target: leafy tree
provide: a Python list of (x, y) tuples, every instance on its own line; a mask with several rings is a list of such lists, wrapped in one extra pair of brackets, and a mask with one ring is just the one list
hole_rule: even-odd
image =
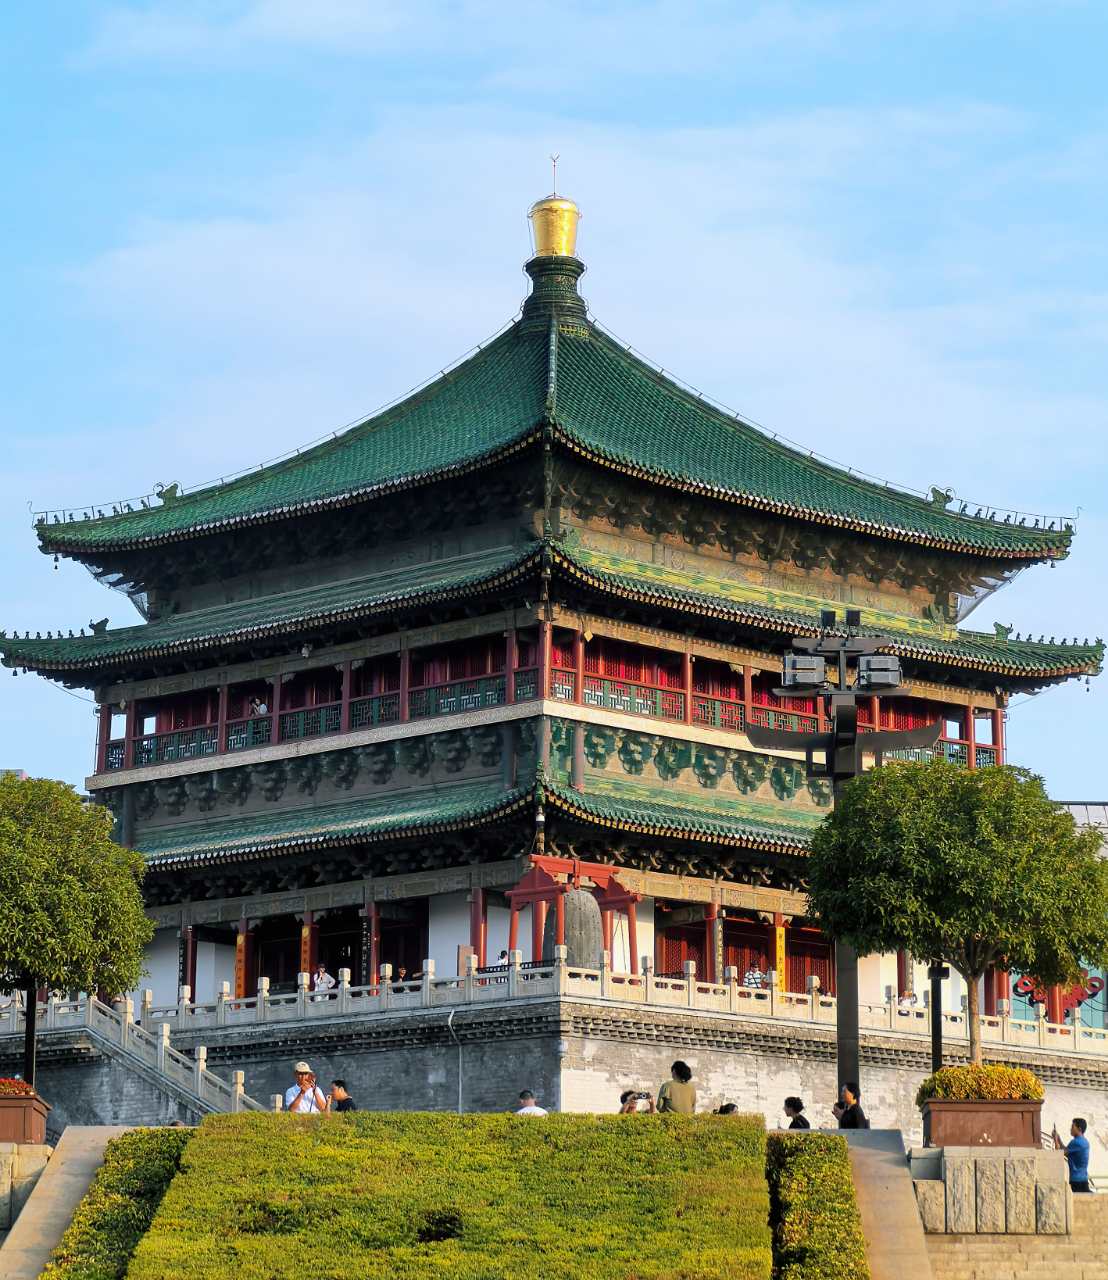
[[(0, 777), (0, 989), (33, 991), (39, 987), (120, 993), (135, 986), (142, 972), (142, 952), (154, 929), (144, 912), (140, 889), (145, 866), (140, 855), (111, 841), (112, 816), (105, 808), (85, 803), (71, 786), (50, 780), (21, 778), (11, 773)], [(33, 1062), (28, 1061), (27, 1077), (33, 1076)]]
[(940, 759), (924, 763), (893, 762), (847, 783), (838, 804), (813, 835), (808, 881), (813, 906), (828, 930), (866, 954), (904, 947), (916, 956), (949, 964), (966, 980), (971, 1062), (981, 1063), (978, 981), (991, 964), (1033, 975), (1044, 984), (1079, 982), (1083, 966), (1108, 961), (1108, 863), (1099, 857), (1099, 833), (1077, 827), (1071, 814), (1048, 799), (1041, 779), (1011, 766), (967, 770)]

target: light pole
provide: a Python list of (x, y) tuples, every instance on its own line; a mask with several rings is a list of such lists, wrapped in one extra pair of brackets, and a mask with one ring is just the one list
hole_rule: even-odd
[[(878, 652), (896, 643), (890, 636), (860, 636), (861, 610), (851, 609), (845, 611), (845, 628), (838, 630), (835, 609), (821, 610), (819, 635), (792, 638), (792, 650), (783, 657), (782, 686), (774, 692), (783, 698), (821, 696), (831, 732), (808, 733), (747, 725), (747, 734), (753, 746), (765, 749), (804, 751), (807, 777), (831, 780), (834, 804), (838, 803), (843, 785), (862, 772), (862, 753), (873, 754), (878, 765), (886, 751), (933, 747), (940, 734), (941, 720), (920, 728), (898, 731), (877, 729), (859, 737), (856, 699), (861, 695), (876, 697), (903, 692), (899, 658)], [(838, 1084), (860, 1080), (857, 954), (844, 940), (835, 940)], [(828, 680), (828, 663), (833, 664), (836, 680)], [(847, 682), (852, 670), (855, 676), (853, 684)]]
[(942, 1068), (942, 981), (950, 976), (950, 968), (936, 961), (929, 964), (928, 973), (930, 984), (930, 998), (931, 1062), (933, 1074)]

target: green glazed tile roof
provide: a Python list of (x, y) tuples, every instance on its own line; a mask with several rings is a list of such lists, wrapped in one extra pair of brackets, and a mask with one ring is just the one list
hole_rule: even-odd
[(581, 819), (616, 829), (640, 831), (657, 835), (672, 834), (692, 839), (770, 849), (780, 852), (802, 852), (822, 815), (790, 810), (786, 816), (781, 806), (747, 801), (709, 792), (702, 798), (620, 778), (600, 778), (589, 774), (584, 793), (550, 781), (544, 788), (548, 804)]
[[(555, 566), (599, 590), (628, 597), (644, 604), (666, 605), (687, 612), (703, 613), (778, 632), (816, 635), (820, 607), (828, 602), (787, 592), (765, 589), (743, 582), (680, 571), (567, 543), (553, 553)], [(895, 638), (893, 651), (910, 658), (1028, 678), (1056, 678), (1099, 671), (1104, 657), (1104, 643), (1043, 643), (988, 633), (963, 630), (887, 612), (864, 610), (862, 634), (889, 634)]]
[(530, 792), (504, 789), (499, 781), (487, 780), (373, 796), (331, 805), (246, 816), (176, 827), (142, 836), (136, 843), (150, 866), (157, 868), (233, 861), (324, 845), (368, 842), (394, 836), (411, 836), (496, 820), (531, 803)]
[(145, 546), (363, 500), (402, 487), (452, 477), (497, 460), (535, 440), (544, 421), (552, 421), (554, 442), (597, 463), (656, 482), (795, 518), (938, 548), (998, 558), (1035, 559), (1065, 556), (1072, 534), (965, 515), (896, 489), (859, 478), (775, 440), (690, 393), (625, 350), (592, 324), (550, 324), (558, 315), (533, 295), (530, 313), (477, 354), (403, 402), (326, 443), (232, 481), (183, 494), (164, 504), (94, 519), (41, 523), (37, 529), (43, 548), (94, 557), (98, 551)]
[(19, 640), (0, 635), (0, 649), (6, 665), (23, 665), (47, 672), (99, 667), (143, 657), (181, 655), (223, 644), (286, 633), (300, 633), (304, 628), (387, 613), (418, 603), (446, 601), (497, 590), (538, 564), (539, 552), (502, 547), (470, 556), (395, 569), (377, 574), (180, 614), (162, 620), (85, 636)]

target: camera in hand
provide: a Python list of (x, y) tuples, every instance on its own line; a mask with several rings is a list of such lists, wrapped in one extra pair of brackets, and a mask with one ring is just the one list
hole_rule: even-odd
[(651, 1096), (650, 1092), (646, 1091), (640, 1091), (633, 1095), (636, 1100), (649, 1100)]

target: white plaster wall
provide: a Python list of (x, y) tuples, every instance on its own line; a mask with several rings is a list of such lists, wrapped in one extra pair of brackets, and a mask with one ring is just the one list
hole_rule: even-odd
[(179, 938), (177, 929), (167, 928), (156, 931), (144, 954), (144, 966), (149, 975), (140, 980), (140, 990), (132, 994), (137, 1007), (141, 1000), (141, 991), (148, 989), (152, 991), (155, 1006), (171, 1005), (178, 1002), (179, 952)]
[(864, 1003), (881, 1003), (884, 999), (884, 987), (882, 977), (882, 957), (878, 955), (869, 955), (858, 958), (858, 982), (859, 1002)]
[(196, 990), (193, 997), (195, 1002), (213, 1002), (224, 981), (228, 982), (234, 993), (235, 963), (235, 949), (233, 945), (202, 940), (197, 943), (196, 966)]
[(436, 973), (440, 975), (455, 975), (458, 968), (458, 946), (470, 943), (470, 905), (468, 893), (463, 890), (449, 894), (440, 894), (430, 897), (428, 904), (428, 957), (434, 961)]
[[(637, 906), (636, 928), (638, 953), (636, 971), (640, 970), (643, 957), (647, 957), (653, 965), (655, 951), (654, 934), (654, 898), (646, 897)], [(613, 913), (612, 952), (610, 962), (613, 972), (630, 972), (630, 960), (627, 919), (623, 912)]]
[[(490, 903), (487, 915), (487, 963), (492, 966), (499, 963), (500, 952), (508, 948), (510, 921), (510, 909)], [(518, 931), (518, 949), (522, 952), (523, 960), (528, 962), (531, 958), (531, 945), (532, 939), (531, 908), (527, 907), (520, 911)]]

